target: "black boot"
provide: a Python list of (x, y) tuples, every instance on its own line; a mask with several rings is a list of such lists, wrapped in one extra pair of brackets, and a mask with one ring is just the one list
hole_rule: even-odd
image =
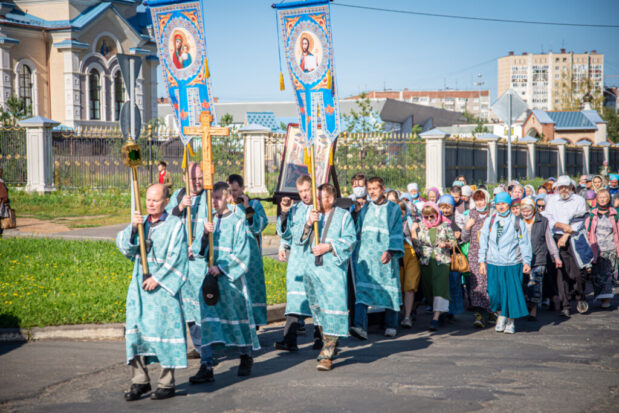
[(198, 372), (193, 376), (188, 379), (191, 384), (200, 384), (208, 382), (214, 382), (213, 369), (208, 367), (206, 364), (201, 364)]
[(289, 351), (298, 351), (297, 338), (297, 333), (299, 325), (296, 318), (289, 317), (287, 320), (284, 332), (284, 336), (283, 340), (275, 342), (275, 348), (280, 350)]
[(142, 395), (151, 391), (151, 386), (148, 382), (147, 384), (132, 384), (130, 390), (124, 393), (124, 397), (126, 401), (134, 401), (139, 399)]
[(251, 370), (253, 365), (253, 359), (251, 356), (247, 355), (241, 355), (240, 358), (240, 364), (239, 366), (237, 375), (240, 376), (248, 376), (251, 374)]
[(170, 398), (175, 396), (175, 390), (172, 386), (172, 388), (157, 388), (155, 392), (151, 393), (150, 398), (153, 400), (161, 400)]

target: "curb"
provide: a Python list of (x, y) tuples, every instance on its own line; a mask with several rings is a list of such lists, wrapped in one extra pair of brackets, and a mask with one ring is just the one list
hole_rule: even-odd
[[(124, 323), (116, 323), (112, 324), (96, 324), (70, 325), (43, 327), (34, 327), (30, 329), (8, 328), (4, 328), (0, 329), (0, 343), (21, 343), (30, 341), (45, 340), (95, 340), (118, 339), (124, 338), (125, 328)], [(281, 304), (271, 305), (267, 307), (267, 321), (270, 323), (281, 321), (285, 319), (284, 315), (286, 304)]]

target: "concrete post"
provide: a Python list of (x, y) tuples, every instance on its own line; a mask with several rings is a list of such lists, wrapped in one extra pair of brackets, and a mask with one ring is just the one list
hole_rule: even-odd
[(19, 125), (26, 129), (27, 137), (27, 182), (26, 191), (42, 193), (56, 191), (53, 182), (52, 138), (51, 129), (59, 124), (58, 122), (41, 117), (34, 117), (19, 122)]
[(445, 139), (450, 135), (436, 128), (418, 135), (425, 140), (426, 160), (426, 188), (435, 187), (440, 188), (441, 190), (445, 188)]
[(557, 176), (566, 175), (566, 158), (565, 153), (567, 141), (559, 138), (550, 142), (557, 145), (558, 152), (557, 153), (558, 157), (557, 158)]
[(589, 174), (590, 172), (590, 147), (591, 143), (589, 141), (585, 141), (579, 144), (582, 146), (583, 156), (583, 165), (582, 174)]
[(496, 183), (498, 178), (498, 148), (497, 144), (499, 139), (498, 137), (494, 138), (488, 138), (487, 161), (487, 183)]
[(239, 132), (244, 141), (244, 179), (246, 192), (250, 194), (264, 194), (269, 192), (266, 186), (266, 175), (265, 144), (266, 140), (271, 134), (271, 129), (258, 125), (249, 125), (240, 129)]
[(527, 143), (527, 179), (534, 179), (536, 176), (536, 163), (535, 148), (535, 144), (539, 140), (533, 137), (528, 136), (519, 140), (519, 142)]
[(604, 161), (610, 163), (610, 145), (604, 145), (603, 148)]

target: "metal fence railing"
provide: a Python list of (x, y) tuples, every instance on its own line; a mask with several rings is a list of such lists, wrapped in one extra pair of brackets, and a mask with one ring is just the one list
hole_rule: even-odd
[[(354, 134), (342, 133), (337, 140), (333, 160), (341, 190), (345, 195), (352, 192), (350, 180), (357, 173), (362, 173), (369, 177), (378, 176), (383, 178), (387, 187), (395, 189), (405, 189), (407, 184), (411, 182), (418, 182), (422, 188), (425, 184), (425, 142), (421, 139), (410, 134), (381, 133), (369, 134)], [(268, 138), (265, 143), (266, 183), (268, 191), (273, 192), (277, 186), (285, 142), (285, 134), (275, 134)]]
[(25, 185), (27, 182), (27, 142), (25, 129), (16, 127), (4, 127), (0, 129), (0, 166), (3, 170), (3, 179), (9, 185)]
[[(77, 133), (54, 133), (52, 138), (53, 156), (53, 174), (55, 186), (59, 188), (116, 188), (128, 186), (130, 181), (129, 170), (122, 164), (121, 149), (126, 140), (120, 135), (109, 130), (103, 131), (81, 131)], [(137, 141), (142, 151), (143, 166), (138, 169), (138, 177), (141, 185), (145, 186), (158, 180), (157, 164), (162, 160), (166, 161), (168, 171), (175, 181), (175, 188), (182, 186), (182, 167), (184, 148), (178, 136), (164, 136), (147, 133)], [(212, 142), (215, 165), (215, 181), (225, 180), (230, 173), (243, 173), (243, 141), (237, 134), (229, 137), (214, 137)], [(201, 151), (201, 142), (195, 138), (191, 143), (196, 155), (189, 160), (199, 162), (202, 158)]]
[(446, 185), (450, 186), (453, 181), (455, 181), (458, 176), (463, 175), (470, 184), (478, 184), (485, 183), (487, 179), (487, 142), (473, 138), (460, 138), (458, 139), (447, 139), (445, 147), (445, 179)]

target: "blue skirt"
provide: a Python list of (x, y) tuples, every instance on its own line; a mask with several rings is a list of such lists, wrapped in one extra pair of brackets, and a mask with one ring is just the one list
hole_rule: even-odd
[(449, 310), (449, 314), (461, 314), (464, 310), (462, 288), (462, 274), (459, 272), (449, 271), (449, 287), (450, 297)]
[(519, 264), (504, 266), (496, 266), (488, 263), (487, 268), (487, 288), (490, 300), (490, 309), (493, 311), (500, 311), (500, 315), (513, 319), (523, 317), (529, 314), (526, 304), (522, 287), (522, 281), (523, 275), (522, 271), (523, 265)]

